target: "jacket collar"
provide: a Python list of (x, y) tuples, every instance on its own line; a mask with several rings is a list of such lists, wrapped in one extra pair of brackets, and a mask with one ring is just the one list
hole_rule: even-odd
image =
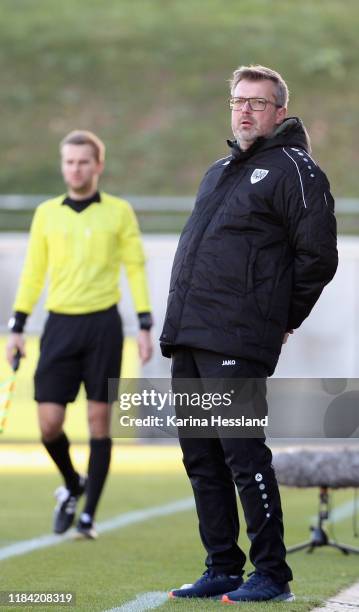
[(256, 153), (277, 147), (290, 146), (296, 146), (310, 152), (311, 150), (309, 137), (306, 129), (301, 120), (297, 117), (288, 117), (277, 127), (274, 133), (267, 137), (258, 137), (248, 150), (243, 151), (235, 140), (227, 140), (227, 143), (232, 150), (232, 158), (241, 161), (248, 159)]

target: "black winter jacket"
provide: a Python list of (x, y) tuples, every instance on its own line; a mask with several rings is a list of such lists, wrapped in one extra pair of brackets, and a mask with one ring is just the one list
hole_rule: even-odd
[(163, 355), (170, 356), (175, 345), (205, 349), (227, 355), (265, 363), (271, 376), (274, 371), (281, 350), (284, 333), (299, 326), (309, 314), (325, 286), (334, 276), (338, 264), (334, 203), (327, 178), (308, 153), (309, 146), (303, 125), (298, 118), (287, 118), (270, 138), (260, 138), (245, 152), (232, 142), (228, 142), (233, 151), (231, 155), (214, 163), (209, 169), (201, 182), (194, 209), (181, 235), (173, 265), (166, 316), (160, 341)]

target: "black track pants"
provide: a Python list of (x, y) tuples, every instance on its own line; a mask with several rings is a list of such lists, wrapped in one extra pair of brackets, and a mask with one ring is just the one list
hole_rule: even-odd
[[(250, 559), (256, 570), (269, 575), (280, 584), (292, 580), (292, 573), (285, 560), (286, 551), (283, 540), (283, 525), (281, 504), (277, 481), (271, 464), (272, 456), (270, 449), (266, 446), (264, 437), (252, 438), (235, 438), (221, 437), (220, 432), (218, 437), (204, 438), (180, 437), (184, 465), (191, 482), (195, 499), (201, 538), (207, 553), (206, 566), (230, 574), (241, 574), (247, 557), (238, 545), (239, 525), (235, 487), (237, 487), (247, 526), (247, 534), (250, 540)], [(265, 378), (267, 374), (264, 365), (235, 358), (229, 365), (227, 356), (207, 351), (178, 346), (173, 355), (172, 370), (173, 379), (192, 378)]]

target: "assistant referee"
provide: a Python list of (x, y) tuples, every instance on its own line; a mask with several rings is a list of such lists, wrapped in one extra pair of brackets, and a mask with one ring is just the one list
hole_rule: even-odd
[[(36, 209), (31, 228), (27, 254), (14, 306), (14, 315), (8, 324), (11, 332), (7, 345), (7, 359), (11, 363), (17, 349), (25, 357), (25, 341), (23, 333), (26, 320), (40, 296), (47, 274), (48, 284), (46, 307), (49, 313), (40, 342), (40, 356), (35, 375), (35, 399), (38, 403), (39, 422), (43, 444), (63, 477), (65, 485), (56, 490), (57, 503), (54, 516), (54, 532), (63, 533), (73, 524), (79, 497), (85, 492), (85, 504), (76, 526), (77, 537), (95, 539), (97, 535), (94, 525), (94, 516), (110, 465), (111, 449), (110, 427), (111, 407), (108, 396), (108, 378), (119, 378), (123, 340), (122, 323), (117, 307), (120, 298), (119, 281), (120, 267), (124, 265), (139, 321), (138, 348), (142, 364), (146, 363), (152, 355), (151, 325), (152, 321), (145, 270), (145, 259), (138, 224), (133, 210), (128, 202), (98, 190), (98, 180), (104, 169), (105, 145), (93, 132), (76, 130), (67, 135), (60, 144), (62, 174), (67, 188), (67, 193), (43, 203)], [(70, 443), (63, 429), (67, 403), (75, 401), (82, 381), (85, 387), (88, 403), (88, 421), (90, 437), (90, 452), (87, 476), (80, 475), (74, 468), (69, 451)]]

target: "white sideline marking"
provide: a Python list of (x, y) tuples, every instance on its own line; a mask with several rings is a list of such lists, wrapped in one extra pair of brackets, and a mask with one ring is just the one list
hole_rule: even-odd
[[(156, 506), (135, 511), (124, 513), (102, 522), (95, 527), (99, 533), (104, 533), (138, 523), (144, 522), (152, 518), (174, 514), (178, 512), (182, 512), (194, 508), (194, 501), (192, 497), (172, 502), (161, 506)], [(33, 539), (22, 541), (0, 548), (0, 561), (8, 559), (15, 556), (19, 556), (37, 550), (57, 545), (72, 539), (75, 530), (73, 530), (62, 536), (50, 534), (41, 536)]]
[[(191, 497), (177, 501), (168, 504), (122, 514), (102, 522), (97, 525), (97, 532), (102, 533), (125, 527), (132, 524), (142, 522), (158, 516), (163, 516), (178, 512), (189, 510), (194, 508), (194, 501)], [(0, 561), (16, 556), (20, 556), (27, 553), (60, 544), (67, 540), (71, 540), (74, 532), (72, 530), (63, 536), (59, 536), (51, 534), (40, 536), (36, 538), (22, 541), (0, 548)], [(330, 522), (335, 523), (347, 518), (353, 510), (353, 501), (343, 503), (343, 504), (332, 511)], [(310, 521), (315, 521), (318, 516), (313, 516)]]
[(325, 602), (324, 606), (317, 607), (311, 610), (311, 612), (353, 612), (359, 608), (359, 582), (344, 590), (340, 591), (336, 596), (332, 597)]
[[(343, 520), (352, 515), (354, 511), (358, 511), (359, 504), (355, 504), (355, 500), (350, 500), (343, 503), (330, 511), (329, 519), (326, 521), (329, 523), (337, 523)], [(310, 519), (311, 523), (318, 520), (318, 515), (313, 515)]]
[(130, 601), (118, 607), (112, 608), (104, 612), (141, 612), (147, 610), (153, 609), (158, 607), (164, 603), (168, 600), (168, 594), (164, 592), (149, 592), (136, 596), (136, 599)]

